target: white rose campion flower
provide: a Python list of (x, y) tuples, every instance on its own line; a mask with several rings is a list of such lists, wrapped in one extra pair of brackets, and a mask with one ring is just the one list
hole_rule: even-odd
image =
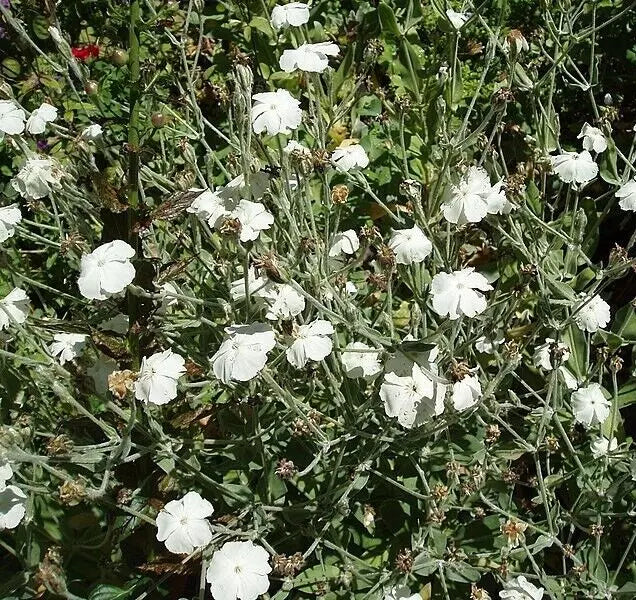
[(25, 322), (29, 311), (29, 299), (25, 291), (20, 288), (14, 288), (11, 292), (0, 301), (0, 331), (7, 329), (15, 323), (21, 324)]
[(52, 159), (42, 158), (29, 158), (19, 172), (11, 181), (12, 187), (24, 198), (28, 200), (35, 199), (40, 199), (47, 196), (52, 190), (57, 187), (62, 176), (62, 172), (58, 165)]
[(25, 493), (19, 488), (13, 485), (8, 485), (0, 489), (0, 531), (7, 529), (13, 529), (19, 525), (26, 513), (27, 498)]
[(482, 389), (478, 377), (474, 375), (466, 375), (460, 380), (454, 383), (452, 389), (452, 403), (456, 411), (463, 411), (468, 409), (475, 405), (482, 396)]
[(412, 228), (400, 230), (394, 230), (388, 244), (395, 254), (397, 264), (409, 265), (422, 262), (432, 253), (432, 243), (416, 224)]
[(286, 154), (291, 154), (295, 152), (305, 156), (311, 155), (311, 150), (304, 145), (294, 140), (289, 140), (283, 151)]
[(160, 353), (156, 353), (149, 357), (143, 357), (140, 371), (135, 384), (135, 397), (145, 402), (160, 405), (165, 404), (177, 397), (177, 381), (186, 371), (184, 358), (169, 349)]
[(164, 542), (168, 551), (177, 554), (190, 554), (194, 550), (209, 544), (213, 536), (213, 531), (207, 518), (213, 514), (214, 510), (212, 504), (203, 498), (196, 492), (191, 491), (179, 500), (175, 500), (168, 502), (156, 517), (157, 532), (156, 537), (158, 541)]
[[(276, 295), (275, 288), (275, 284), (270, 281), (265, 277), (257, 275), (254, 267), (249, 267), (248, 274), (248, 289), (250, 297), (265, 298), (274, 298)], [(245, 276), (231, 282), (230, 293), (230, 298), (234, 301), (244, 300), (246, 297)]]
[(588, 150), (585, 150), (580, 153), (566, 151), (559, 155), (551, 157), (552, 170), (564, 183), (578, 183), (582, 184), (590, 181), (598, 175), (598, 165), (594, 162)]
[(104, 300), (111, 296), (122, 292), (133, 280), (135, 276), (135, 268), (130, 260), (135, 254), (134, 249), (127, 243), (121, 240), (115, 240), (100, 246), (89, 254), (82, 255), (78, 284), (81, 295), (88, 299)]
[(207, 222), (211, 228), (215, 228), (222, 218), (229, 215), (231, 211), (228, 208), (226, 200), (223, 199), (218, 192), (214, 192), (209, 189), (202, 190), (196, 189), (191, 189), (190, 192), (201, 192), (186, 210), (188, 212), (194, 214), (202, 220)]
[(308, 72), (322, 73), (328, 66), (328, 56), (337, 56), (340, 50), (336, 44), (329, 42), (322, 42), (320, 43), (310, 44), (306, 43), (294, 49), (286, 49), (283, 53), (279, 60), (279, 64), (282, 70), (288, 73), (298, 70)]
[(70, 333), (59, 333), (54, 335), (53, 341), (49, 347), (49, 350), (53, 356), (57, 357), (61, 365), (74, 360), (82, 351), (86, 345), (87, 335)]
[(580, 329), (586, 331), (593, 333), (607, 326), (610, 320), (610, 305), (602, 299), (599, 295), (595, 295), (590, 299), (590, 295), (581, 294), (582, 306), (575, 316), (575, 322)]
[(396, 586), (386, 591), (385, 592), (383, 600), (422, 600), (422, 596), (418, 593), (414, 593), (412, 594), (410, 590), (407, 586), (402, 585), (400, 586)]
[(97, 124), (92, 124), (84, 129), (81, 134), (80, 137), (87, 140), (94, 141), (100, 138), (103, 134), (103, 129), (101, 125)]
[(19, 223), (22, 219), (21, 212), (17, 204), (12, 204), (4, 207), (0, 207), (0, 243), (4, 242), (9, 238), (13, 236), (15, 232), (15, 225)]
[(510, 214), (513, 205), (507, 200), (501, 181), (492, 186), (487, 172), (481, 167), (471, 166), (463, 176), (457, 185), (452, 184), (446, 188), (442, 210), (444, 216), (447, 221), (460, 225), (479, 222), (489, 214)]
[(6, 461), (3, 457), (0, 461), (0, 488), (4, 488), (6, 486), (6, 482), (13, 476), (13, 471), (10, 463)]
[(357, 234), (354, 230), (350, 229), (336, 234), (333, 239), (328, 255), (331, 257), (335, 257), (341, 254), (350, 255), (354, 254), (359, 248), (360, 244)]
[(26, 123), (26, 131), (32, 134), (39, 134), (44, 133), (47, 123), (55, 121), (58, 112), (57, 108), (45, 102), (41, 104), (41, 106), (32, 112)]
[(544, 589), (536, 586), (528, 581), (525, 576), (519, 576), (504, 583), (504, 590), (499, 591), (499, 596), (501, 600), (541, 600), (544, 596)]
[(215, 551), (212, 557), (206, 573), (206, 580), (210, 584), (213, 600), (255, 600), (269, 589), (269, 583), (268, 574), (273, 570), (268, 562), (269, 556), (266, 550), (250, 541), (242, 541), (240, 542), (226, 542), (220, 549)]
[(462, 28), (471, 16), (469, 13), (465, 13), (457, 12), (451, 9), (447, 9), (446, 14), (454, 29), (458, 31)]
[(235, 210), (231, 212), (230, 217), (238, 219), (241, 225), (239, 236), (241, 242), (255, 241), (259, 236), (261, 231), (269, 229), (274, 222), (274, 218), (272, 214), (268, 212), (263, 204), (246, 200), (240, 200)]
[(620, 198), (619, 205), (622, 210), (636, 212), (636, 179), (632, 179), (621, 186), (615, 194), (616, 197)]
[(609, 415), (610, 411), (610, 403), (604, 396), (601, 386), (596, 383), (591, 383), (589, 386), (583, 387), (572, 393), (572, 408), (575, 420), (588, 428), (594, 425), (603, 423)]
[(297, 331), (293, 334), (294, 340), (290, 347), (286, 351), (286, 358), (291, 365), (297, 368), (301, 368), (305, 366), (309, 360), (318, 362), (322, 360), (331, 353), (333, 345), (331, 337), (334, 332), (332, 324), (326, 320), (318, 319), (308, 324), (298, 326)]
[(369, 164), (369, 159), (363, 147), (359, 144), (350, 140), (345, 140), (332, 152), (331, 161), (337, 170), (345, 172), (349, 171), (355, 168), (366, 168)]
[(503, 330), (499, 329), (496, 329), (493, 335), (481, 335), (475, 342), (475, 347), (478, 352), (485, 354), (493, 354), (505, 340), (505, 336)]
[(292, 2), (285, 5), (278, 5), (274, 7), (271, 13), (271, 24), (274, 29), (278, 29), (290, 26), (298, 27), (308, 22), (310, 15), (308, 5), (300, 2)]
[(607, 149), (607, 142), (604, 134), (600, 129), (590, 125), (586, 121), (577, 137), (577, 139), (583, 139), (582, 145), (585, 150), (600, 153)]
[[(561, 363), (564, 363), (569, 359), (570, 355), (569, 347), (563, 343), (556, 343), (553, 338), (546, 338), (543, 344), (536, 347), (533, 356), (533, 362), (536, 366), (548, 371), (554, 370), (553, 359), (554, 353), (558, 353), (561, 357)], [(578, 380), (570, 370), (563, 364), (559, 365), (559, 372), (567, 388), (574, 391), (578, 386)]]
[(448, 316), (451, 320), (455, 320), (464, 315), (471, 318), (483, 312), (488, 306), (483, 292), (493, 289), (484, 276), (474, 271), (474, 268), (470, 267), (450, 273), (439, 273), (435, 275), (431, 283), (432, 305), (436, 313), (442, 316)]
[(212, 366), (214, 375), (225, 384), (231, 381), (247, 381), (253, 379), (264, 367), (267, 361), (267, 354), (276, 346), (275, 333), (268, 324), (260, 323), (254, 323), (247, 325), (233, 325), (224, 329), (229, 338), (224, 341), (211, 359)]
[(590, 447), (593, 457), (597, 459), (606, 456), (616, 450), (618, 446), (617, 438), (613, 437), (610, 440), (604, 436), (600, 436), (593, 439), (590, 444)]
[(276, 284), (271, 293), (264, 298), (268, 306), (268, 310), (265, 316), (269, 320), (279, 320), (277, 319), (289, 320), (298, 315), (305, 309), (305, 299), (303, 295), (298, 292), (290, 284)]
[(279, 89), (274, 92), (268, 92), (258, 93), (253, 95), (254, 104), (252, 108), (251, 118), (254, 132), (258, 134), (264, 132), (270, 135), (288, 134), (300, 125), (302, 118), (302, 112), (299, 101), (294, 98), (287, 90)]
[(341, 361), (347, 377), (352, 379), (361, 378), (367, 380), (372, 379), (382, 371), (382, 365), (380, 361), (380, 352), (377, 350), (361, 342), (354, 342), (348, 344), (341, 353)]
[(0, 100), (0, 142), (3, 139), (5, 134), (10, 135), (17, 135), (22, 133), (25, 128), (26, 113), (11, 100)]

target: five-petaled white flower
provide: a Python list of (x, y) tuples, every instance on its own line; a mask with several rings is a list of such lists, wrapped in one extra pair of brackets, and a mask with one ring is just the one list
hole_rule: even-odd
[(255, 600), (269, 589), (269, 582), (268, 575), (272, 569), (268, 562), (269, 556), (266, 550), (250, 541), (243, 541), (239, 542), (227, 542), (218, 550), (214, 552), (206, 573), (206, 581), (210, 583), (212, 596), (216, 600)]
[(43, 158), (29, 158), (19, 172), (11, 181), (12, 187), (24, 198), (28, 200), (33, 199), (39, 199), (48, 195), (53, 189), (57, 187), (62, 176), (62, 171), (53, 159)]
[(615, 194), (616, 197), (620, 198), (619, 205), (622, 210), (636, 212), (636, 179), (632, 179), (621, 186)]
[(103, 129), (101, 125), (97, 124), (92, 124), (84, 129), (81, 133), (80, 137), (87, 140), (94, 141), (100, 138), (103, 134)]
[(234, 325), (224, 329), (229, 338), (224, 341), (211, 359), (214, 375), (225, 384), (231, 381), (247, 381), (253, 379), (264, 367), (267, 361), (267, 354), (276, 346), (275, 333), (268, 324), (260, 323), (254, 323), (247, 325)]
[(7, 329), (14, 323), (23, 324), (26, 320), (29, 309), (29, 299), (25, 291), (20, 288), (14, 288), (11, 292), (0, 301), (0, 331)]
[[(552, 338), (546, 338), (543, 344), (536, 347), (533, 356), (533, 363), (537, 366), (547, 371), (552, 371), (554, 368), (553, 359), (560, 357), (558, 362), (564, 363), (569, 359), (570, 355), (569, 347), (563, 343), (558, 343)], [(567, 388), (574, 391), (578, 386), (578, 380), (568, 368), (564, 364), (560, 364), (559, 368), (559, 372)]]
[(575, 314), (575, 322), (579, 328), (592, 333), (607, 326), (610, 320), (610, 305), (602, 299), (599, 295), (590, 296), (586, 294), (581, 295), (582, 302), (580, 310)]
[(474, 271), (474, 268), (470, 267), (450, 273), (439, 273), (435, 275), (431, 283), (432, 305), (435, 312), (442, 316), (447, 316), (452, 320), (456, 320), (462, 315), (473, 317), (483, 312), (488, 306), (483, 292), (493, 289), (484, 276)]
[(3, 486), (0, 490), (0, 531), (7, 529), (14, 529), (22, 520), (26, 513), (27, 498), (25, 493), (19, 488), (13, 485)]
[(144, 357), (138, 377), (135, 383), (135, 397), (145, 402), (160, 405), (166, 404), (177, 396), (177, 381), (186, 371), (184, 358), (168, 349), (162, 352), (156, 353), (149, 357)]
[(417, 592), (412, 594), (410, 590), (407, 586), (401, 585), (399, 586), (395, 586), (385, 591), (384, 598), (383, 600), (422, 600), (422, 596)]
[(25, 126), (26, 115), (24, 111), (20, 108), (11, 100), (0, 100), (0, 141), (4, 138), (4, 134), (13, 135), (21, 134), (24, 130)]
[(585, 122), (577, 138), (583, 140), (582, 144), (584, 149), (588, 151), (595, 151), (596, 153), (600, 153), (607, 149), (607, 141), (604, 134), (599, 128), (592, 126)]
[(446, 14), (448, 18), (454, 29), (459, 30), (463, 27), (470, 17), (470, 14), (466, 13), (457, 12), (451, 9), (447, 9)]
[(446, 189), (442, 206), (443, 215), (447, 221), (460, 225), (479, 222), (488, 214), (507, 214), (511, 212), (512, 205), (507, 199), (505, 193), (502, 189), (502, 182), (491, 185), (488, 173), (481, 167), (471, 166), (462, 177), (457, 185), (451, 184)]
[(598, 165), (594, 162), (588, 150), (585, 150), (580, 153), (564, 151), (562, 154), (551, 157), (552, 169), (564, 183), (587, 183), (596, 177), (598, 173)]
[(271, 15), (271, 24), (273, 28), (278, 29), (289, 26), (298, 27), (308, 22), (310, 14), (308, 5), (300, 2), (292, 2), (285, 5), (278, 5), (273, 8)]
[(156, 537), (158, 541), (163, 542), (169, 551), (176, 554), (190, 554), (194, 549), (206, 546), (212, 540), (213, 532), (210, 524), (207, 518), (213, 514), (214, 510), (212, 504), (203, 498), (196, 492), (190, 491), (181, 499), (168, 502), (156, 517), (157, 532)]
[(610, 411), (610, 404), (604, 395), (601, 386), (597, 383), (591, 383), (589, 386), (583, 387), (572, 393), (572, 408), (575, 420), (588, 428), (593, 425), (603, 423), (609, 415)]
[(303, 44), (297, 48), (285, 50), (279, 60), (280, 67), (287, 73), (297, 70), (320, 73), (324, 71), (328, 66), (328, 56), (337, 56), (339, 52), (339, 48), (336, 44), (329, 42), (323, 42), (312, 44)]
[(541, 600), (544, 595), (544, 589), (536, 586), (527, 580), (525, 576), (521, 575), (504, 583), (504, 590), (499, 591), (499, 596), (501, 600)]
[(12, 204), (4, 207), (0, 207), (0, 243), (4, 242), (9, 238), (13, 236), (15, 231), (15, 225), (22, 220), (21, 212), (17, 204)]
[(311, 150), (301, 143), (300, 143), (295, 140), (289, 140), (283, 150), (284, 153), (289, 155), (295, 153), (304, 156), (311, 156)]
[(305, 298), (292, 286), (288, 284), (275, 284), (269, 293), (263, 296), (268, 307), (266, 315), (267, 320), (277, 320), (279, 319), (288, 320), (300, 314), (305, 309)]
[(496, 329), (492, 334), (482, 335), (475, 342), (475, 348), (478, 352), (486, 354), (493, 354), (505, 340), (505, 336), (502, 329)]
[(331, 353), (333, 345), (331, 337), (334, 332), (333, 326), (328, 320), (318, 319), (308, 324), (298, 326), (297, 330), (294, 334), (294, 340), (290, 347), (286, 350), (286, 356), (289, 363), (296, 368), (301, 368), (305, 366), (309, 360), (318, 362), (322, 360)]
[(369, 159), (363, 147), (354, 140), (346, 139), (332, 152), (331, 161), (337, 170), (346, 172), (355, 168), (363, 168), (367, 167), (369, 163)]
[(196, 189), (191, 189), (190, 192), (200, 192), (195, 198), (187, 209), (187, 212), (194, 214), (202, 220), (207, 222), (210, 227), (214, 228), (218, 226), (222, 218), (229, 215), (231, 211), (228, 207), (227, 201), (221, 197), (218, 191), (214, 192), (209, 189), (202, 190)]
[(597, 459), (607, 455), (614, 451), (618, 447), (618, 443), (616, 438), (612, 436), (611, 440), (603, 436), (600, 436), (593, 439), (590, 444), (590, 447), (593, 457)]
[(45, 131), (47, 123), (52, 122), (57, 118), (57, 108), (45, 102), (41, 104), (41, 106), (32, 112), (26, 123), (26, 131), (32, 134), (40, 134)]
[(341, 356), (341, 360), (347, 377), (352, 379), (359, 378), (370, 380), (382, 371), (382, 365), (379, 359), (380, 355), (379, 351), (361, 342), (352, 342), (347, 345), (342, 352)]
[(334, 237), (328, 254), (331, 257), (335, 257), (342, 254), (349, 255), (353, 254), (360, 248), (360, 243), (357, 235), (354, 230), (351, 229), (346, 231), (337, 233)]
[(408, 265), (424, 261), (432, 252), (432, 243), (416, 224), (411, 228), (393, 231), (388, 244), (395, 254), (397, 264)]
[(48, 348), (52, 355), (57, 357), (61, 365), (74, 360), (82, 351), (86, 343), (87, 335), (83, 334), (65, 333), (59, 333), (54, 335), (54, 340)]
[(261, 231), (269, 229), (274, 222), (274, 218), (272, 214), (268, 212), (263, 204), (246, 200), (240, 200), (235, 210), (231, 212), (230, 217), (238, 220), (241, 226), (239, 234), (239, 238), (241, 242), (255, 241), (259, 236)]
[(82, 255), (78, 285), (82, 296), (89, 299), (104, 300), (113, 295), (122, 292), (133, 280), (135, 276), (135, 268), (130, 260), (135, 254), (134, 249), (127, 243), (121, 240), (115, 240), (100, 246), (89, 254)]
[(477, 376), (468, 374), (460, 380), (455, 382), (452, 389), (452, 403), (456, 411), (463, 411), (468, 409), (475, 405), (481, 397), (482, 393), (481, 385)]
[(274, 92), (266, 92), (253, 94), (254, 103), (251, 116), (254, 133), (266, 132), (270, 135), (287, 134), (299, 126), (302, 118), (302, 112), (299, 102), (286, 89), (279, 89)]

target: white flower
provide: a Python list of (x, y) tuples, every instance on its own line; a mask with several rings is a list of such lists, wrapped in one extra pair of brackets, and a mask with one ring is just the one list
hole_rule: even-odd
[(447, 9), (446, 14), (453, 27), (457, 30), (460, 30), (468, 20), (470, 18), (470, 14), (457, 12), (451, 9)]
[(345, 172), (358, 167), (363, 168), (367, 167), (369, 163), (369, 159), (364, 149), (361, 145), (350, 140), (345, 140), (332, 152), (331, 160), (335, 167), (340, 171)]
[(21, 134), (24, 130), (25, 126), (26, 115), (24, 111), (17, 106), (10, 100), (0, 100), (0, 142), (3, 138), (4, 134), (13, 135)]
[(400, 354), (387, 361), (387, 371), (380, 389), (380, 396), (384, 404), (385, 412), (389, 417), (397, 417), (398, 423), (408, 429), (419, 426), (434, 416), (441, 414), (444, 409), (443, 401), (446, 391), (446, 385), (435, 381), (424, 369), (436, 376), (436, 366), (430, 362), (424, 367)]
[(156, 537), (158, 541), (163, 542), (169, 551), (176, 554), (190, 554), (194, 549), (206, 546), (212, 540), (213, 532), (210, 524), (207, 518), (213, 514), (214, 510), (212, 504), (200, 496), (197, 492), (191, 491), (179, 500), (175, 500), (168, 502), (156, 517), (157, 532)]
[(83, 130), (80, 136), (85, 139), (93, 141), (99, 139), (103, 134), (103, 129), (101, 125), (97, 124), (92, 124)]
[(230, 212), (228, 209), (226, 201), (222, 198), (218, 192), (213, 192), (209, 189), (202, 190), (192, 189), (191, 192), (201, 192), (193, 201), (190, 206), (186, 209), (188, 213), (193, 213), (202, 220), (207, 222), (209, 226), (213, 228), (217, 226), (222, 217), (228, 216)]
[(302, 118), (302, 112), (299, 101), (294, 98), (287, 90), (279, 89), (274, 92), (264, 92), (253, 95), (254, 103), (251, 116), (254, 133), (261, 133), (265, 131), (270, 135), (287, 134), (299, 126)]
[(54, 340), (49, 347), (49, 350), (53, 356), (57, 356), (61, 365), (74, 360), (82, 351), (86, 343), (87, 336), (83, 334), (63, 333), (54, 334)]
[(597, 383), (592, 383), (586, 387), (582, 387), (572, 393), (572, 408), (576, 421), (587, 427), (597, 424), (603, 423), (609, 415), (610, 411), (610, 404), (603, 394), (601, 386)]
[(272, 569), (268, 562), (269, 554), (261, 547), (256, 545), (251, 541), (243, 541), (239, 542), (226, 542), (221, 549), (214, 552), (206, 573), (206, 581), (210, 583), (212, 596), (216, 600), (255, 600), (269, 589), (268, 575)]
[(329, 42), (323, 42), (314, 44), (303, 44), (297, 48), (285, 50), (279, 60), (279, 64), (282, 70), (289, 73), (298, 70), (310, 72), (322, 73), (328, 66), (328, 56), (337, 56), (339, 52), (339, 48), (336, 44)]
[(4, 207), (0, 207), (0, 243), (4, 242), (9, 238), (13, 236), (15, 231), (15, 225), (22, 220), (22, 216), (17, 204), (12, 204)]
[[(257, 276), (254, 267), (250, 267), (248, 271), (248, 289), (250, 297), (266, 298), (270, 298), (274, 299), (276, 295), (275, 285), (266, 278), (261, 276)], [(233, 301), (242, 300), (246, 298), (245, 276), (231, 282), (230, 295)]]
[(310, 14), (308, 5), (300, 2), (292, 2), (285, 5), (278, 5), (273, 8), (271, 15), (271, 24), (274, 29), (278, 29), (289, 26), (298, 27), (308, 22)]
[(477, 272), (472, 267), (449, 273), (439, 273), (434, 276), (431, 285), (432, 301), (433, 309), (441, 316), (447, 315), (452, 320), (456, 320), (462, 315), (473, 317), (483, 312), (487, 306), (486, 300), (481, 291), (487, 291), (493, 289), (484, 276)]
[(607, 149), (607, 142), (604, 134), (600, 129), (590, 125), (586, 122), (583, 126), (577, 138), (578, 139), (584, 138), (582, 143), (584, 150), (590, 151), (592, 150), (598, 153), (600, 153)]
[(595, 178), (598, 173), (598, 166), (594, 161), (588, 151), (585, 150), (580, 153), (566, 151), (559, 155), (551, 157), (552, 169), (564, 183), (585, 183)]
[(0, 488), (3, 489), (6, 487), (6, 483), (13, 475), (13, 471), (10, 463), (3, 458), (0, 458)]
[(610, 441), (605, 437), (600, 437), (600, 436), (593, 439), (590, 444), (591, 451), (594, 458), (597, 459), (607, 455), (615, 450), (618, 446), (617, 439), (613, 436)]
[(89, 254), (82, 255), (78, 285), (82, 296), (89, 299), (104, 300), (113, 295), (122, 292), (133, 280), (135, 276), (135, 268), (130, 260), (135, 254), (134, 249), (127, 243), (121, 240), (115, 240), (100, 246)]
[(169, 349), (160, 353), (156, 353), (149, 357), (143, 357), (140, 371), (135, 384), (135, 397), (145, 402), (160, 405), (166, 404), (177, 396), (177, 381), (186, 371), (184, 358)]
[(57, 117), (57, 108), (45, 102), (41, 104), (41, 106), (32, 112), (26, 123), (26, 131), (32, 134), (40, 134), (45, 131), (47, 123), (54, 121)]
[(541, 600), (544, 595), (544, 589), (536, 586), (528, 581), (525, 576), (519, 576), (508, 581), (504, 585), (504, 589), (498, 593), (501, 600)]
[(360, 243), (357, 235), (354, 230), (351, 229), (346, 231), (337, 233), (334, 237), (328, 255), (331, 257), (335, 257), (341, 254), (352, 255), (360, 248)]
[(354, 342), (347, 345), (344, 349), (341, 356), (341, 360), (347, 377), (352, 379), (359, 378), (370, 380), (382, 371), (382, 365), (379, 359), (380, 352), (365, 344), (360, 342)]
[(0, 331), (9, 328), (11, 324), (16, 323), (20, 324), (25, 322), (29, 309), (29, 299), (25, 291), (20, 288), (14, 288), (11, 292), (0, 301)]
[(214, 375), (224, 383), (228, 383), (232, 380), (239, 381), (247, 381), (253, 379), (264, 367), (267, 361), (267, 353), (273, 349), (276, 344), (274, 332), (269, 325), (262, 323), (254, 323), (249, 325), (234, 325), (225, 329), (226, 334), (230, 337), (223, 342), (218, 350), (211, 359)]
[(265, 316), (270, 320), (275, 320), (279, 319), (288, 320), (300, 314), (305, 309), (305, 297), (288, 284), (275, 284), (273, 291), (264, 298), (268, 306), (268, 310)]
[(481, 385), (477, 376), (473, 375), (467, 375), (453, 384), (452, 393), (452, 401), (454, 408), (458, 411), (463, 411), (475, 405), (478, 401), (482, 394)]
[(309, 360), (318, 362), (322, 360), (331, 353), (332, 349), (333, 343), (330, 337), (334, 332), (332, 324), (326, 320), (318, 319), (308, 324), (299, 326), (294, 336), (295, 338), (292, 344), (286, 351), (286, 356), (289, 363), (296, 368), (303, 368)]
[(447, 221), (460, 225), (479, 222), (488, 214), (507, 214), (511, 212), (512, 205), (507, 199), (505, 193), (502, 189), (502, 181), (492, 186), (487, 172), (481, 167), (471, 166), (463, 176), (457, 185), (452, 184), (446, 188), (445, 200), (442, 206), (443, 215)]
[(396, 586), (386, 591), (385, 590), (384, 600), (422, 600), (422, 596), (418, 593), (411, 594), (410, 589), (406, 586), (402, 585), (400, 586)]
[[(557, 353), (561, 356), (561, 362), (564, 363), (569, 359), (570, 355), (569, 347), (563, 343), (558, 343), (552, 338), (546, 338), (543, 344), (536, 347), (533, 356), (533, 363), (537, 366), (542, 368), (547, 371), (552, 371), (554, 367), (552, 360), (553, 356)], [(578, 380), (562, 363), (559, 367), (560, 374), (567, 388), (572, 390), (578, 388)]]
[(296, 152), (302, 155), (307, 156), (311, 155), (311, 151), (307, 147), (300, 143), (294, 140), (289, 140), (283, 151), (286, 154), (291, 154)]
[(619, 207), (625, 211), (632, 211), (636, 212), (636, 179), (632, 179), (621, 186), (615, 194), (616, 197), (620, 198)]
[(421, 262), (432, 253), (432, 243), (417, 225), (409, 229), (397, 230), (393, 232), (388, 244), (395, 254), (397, 264), (401, 264), (408, 265)]
[(45, 158), (29, 158), (19, 172), (11, 181), (12, 186), (24, 199), (39, 199), (48, 195), (52, 189), (58, 186), (62, 175), (62, 172), (53, 160)]
[(493, 354), (505, 340), (505, 336), (503, 330), (499, 329), (496, 329), (493, 335), (481, 335), (475, 342), (475, 347), (478, 352), (486, 354)]
[(239, 220), (241, 227), (239, 237), (241, 242), (255, 241), (259, 236), (261, 231), (269, 229), (274, 222), (274, 218), (272, 214), (268, 212), (263, 204), (254, 202), (247, 200), (240, 200), (239, 204), (230, 216)]
[(575, 322), (579, 328), (592, 333), (607, 326), (610, 320), (610, 305), (602, 299), (599, 295), (590, 296), (582, 293), (581, 298), (583, 303), (582, 308), (575, 314)]
[(26, 504), (27, 502), (25, 493), (20, 489), (13, 485), (9, 485), (0, 491), (0, 531), (17, 527), (24, 517), (26, 513)]

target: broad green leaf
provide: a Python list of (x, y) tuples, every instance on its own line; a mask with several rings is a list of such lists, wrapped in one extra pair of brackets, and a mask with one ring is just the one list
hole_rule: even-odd
[(394, 11), (386, 2), (380, 2), (378, 6), (378, 16), (382, 30), (390, 33), (396, 36), (401, 36), (402, 33), (398, 25)]

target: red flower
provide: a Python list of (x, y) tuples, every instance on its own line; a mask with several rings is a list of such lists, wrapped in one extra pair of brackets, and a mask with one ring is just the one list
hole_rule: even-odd
[(99, 57), (99, 46), (92, 44), (87, 44), (89, 45), (79, 47), (75, 47), (71, 48), (72, 54), (75, 58), (82, 61), (86, 61), (89, 57), (95, 58)]

